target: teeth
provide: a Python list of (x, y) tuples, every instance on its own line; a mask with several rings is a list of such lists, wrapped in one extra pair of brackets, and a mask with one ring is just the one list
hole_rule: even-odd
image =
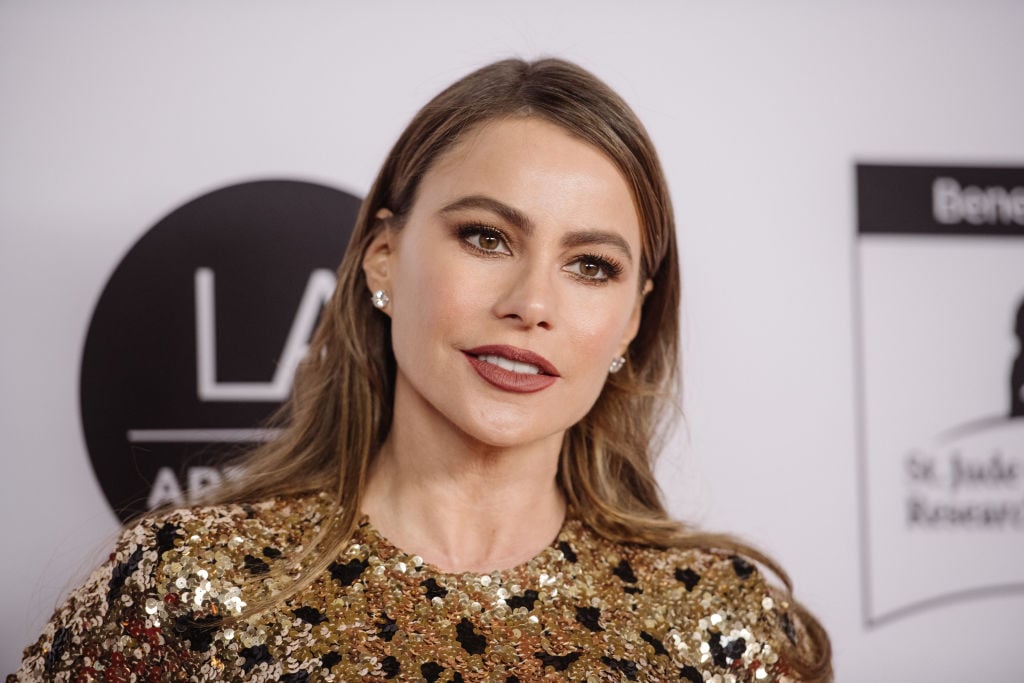
[(540, 368), (534, 365), (513, 361), (500, 356), (492, 355), (479, 355), (478, 359), (488, 363), (496, 365), (502, 368), (516, 373), (525, 374), (540, 374)]

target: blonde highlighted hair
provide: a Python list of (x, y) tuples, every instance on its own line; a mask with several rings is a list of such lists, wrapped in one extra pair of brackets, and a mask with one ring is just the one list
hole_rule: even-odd
[[(663, 442), (666, 411), (678, 403), (680, 283), (673, 212), (666, 183), (656, 152), (645, 130), (628, 105), (604, 83), (580, 67), (556, 58), (531, 62), (509, 59), (481, 68), (442, 91), (416, 114), (388, 155), (358, 215), (347, 252), (339, 267), (337, 286), (296, 375), (292, 395), (276, 419), (283, 429), (280, 437), (244, 456), (237, 464), (242, 473), (218, 492), (217, 502), (245, 502), (276, 495), (321, 491), (332, 496), (338, 510), (307, 550), (301, 574), (263, 608), (281, 602), (313, 582), (357, 527), (369, 467), (390, 431), (396, 370), (390, 335), (390, 319), (373, 309), (361, 265), (366, 248), (384, 225), (376, 217), (381, 209), (391, 210), (399, 227), (415, 202), (418, 185), (429, 169), (471, 129), (498, 118), (536, 117), (559, 126), (603, 152), (621, 170), (633, 194), (642, 229), (641, 283), (650, 278), (654, 287), (644, 299), (640, 329), (629, 348), (625, 369), (609, 378), (595, 405), (582, 420), (567, 430), (561, 449), (558, 480), (573, 514), (599, 534), (614, 541), (666, 547), (717, 548), (746, 555), (772, 569), (789, 589), (789, 578), (769, 557), (731, 537), (697, 532), (668, 517), (653, 472), (653, 462)], [(831, 672), (828, 636), (813, 617), (794, 603), (811, 639), (810, 657), (794, 653), (797, 672), (806, 680), (828, 680)]]

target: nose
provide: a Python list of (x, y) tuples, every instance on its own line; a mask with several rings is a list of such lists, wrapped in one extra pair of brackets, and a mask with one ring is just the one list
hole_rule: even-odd
[(507, 274), (508, 280), (497, 287), (497, 296), (493, 310), (496, 317), (513, 322), (523, 329), (530, 329), (537, 327), (547, 330), (552, 329), (556, 311), (556, 288), (554, 283), (541, 266), (525, 266)]

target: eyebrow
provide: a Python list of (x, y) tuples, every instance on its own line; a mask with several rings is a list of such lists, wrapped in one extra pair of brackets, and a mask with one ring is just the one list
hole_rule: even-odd
[[(527, 236), (531, 235), (535, 226), (524, 213), (515, 208), (497, 200), (483, 195), (469, 195), (446, 205), (440, 210), (440, 214), (448, 214), (467, 209), (481, 209), (491, 212), (511, 224)], [(569, 232), (560, 240), (564, 247), (574, 247), (594, 245), (607, 245), (617, 248), (623, 252), (629, 260), (632, 260), (632, 253), (628, 243), (619, 233), (599, 230), (578, 230)]]
[(632, 261), (632, 255), (630, 247), (624, 238), (620, 235), (613, 232), (594, 230), (581, 230), (567, 233), (562, 240), (563, 247), (574, 247), (594, 245), (605, 245), (615, 247), (623, 252), (628, 260)]
[(512, 224), (528, 236), (533, 232), (533, 224), (525, 214), (515, 208), (489, 197), (482, 195), (471, 195), (461, 198), (441, 208), (440, 213), (445, 214), (467, 209), (480, 209), (492, 212), (507, 222)]

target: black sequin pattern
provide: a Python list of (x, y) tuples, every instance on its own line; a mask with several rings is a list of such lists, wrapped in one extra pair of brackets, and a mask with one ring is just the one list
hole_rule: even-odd
[(600, 613), (600, 609), (596, 607), (584, 607), (576, 606), (576, 620), (590, 630), (595, 632), (605, 630), (599, 625)]
[(143, 557), (143, 547), (136, 547), (130, 556), (126, 561), (120, 562), (114, 566), (110, 580), (108, 582), (108, 589), (107, 600), (108, 604), (113, 605), (121, 596), (124, 585), (126, 581), (137, 569)]
[(691, 592), (700, 580), (700, 576), (690, 568), (676, 568), (674, 575), (677, 580), (683, 583), (687, 590)]
[(753, 564), (738, 556), (694, 549), (669, 550), (618, 544), (602, 539), (577, 519), (569, 518), (554, 543), (524, 565), (486, 574), (444, 573), (388, 543), (366, 519), (320, 578), (275, 609), (249, 615), (247, 605), (281, 590), (296, 556), (333, 512), (326, 496), (279, 497), (259, 503), (182, 510), (142, 522), (124, 532), (111, 558), (60, 607), (9, 682), (37, 680), (314, 682), (321, 681), (416, 680), (439, 683), (490, 681), (688, 681), (692, 683), (739, 683), (745, 681), (794, 681), (784, 651), (791, 637), (800, 643), (802, 630)]
[(47, 673), (52, 673), (55, 666), (61, 659), (63, 654), (69, 643), (72, 633), (70, 629), (63, 627), (56, 631), (53, 638), (52, 648), (44, 655), (44, 668)]
[(755, 567), (740, 556), (732, 556), (731, 559), (735, 573), (742, 579), (748, 578), (755, 572)]
[(293, 610), (293, 614), (304, 622), (314, 626), (327, 621), (327, 618), (315, 608), (307, 606), (304, 606), (297, 609)]
[(577, 652), (572, 652), (565, 655), (554, 655), (543, 652), (539, 652), (534, 655), (543, 663), (545, 667), (550, 667), (557, 671), (564, 671), (573, 663), (580, 658), (581, 653)]

